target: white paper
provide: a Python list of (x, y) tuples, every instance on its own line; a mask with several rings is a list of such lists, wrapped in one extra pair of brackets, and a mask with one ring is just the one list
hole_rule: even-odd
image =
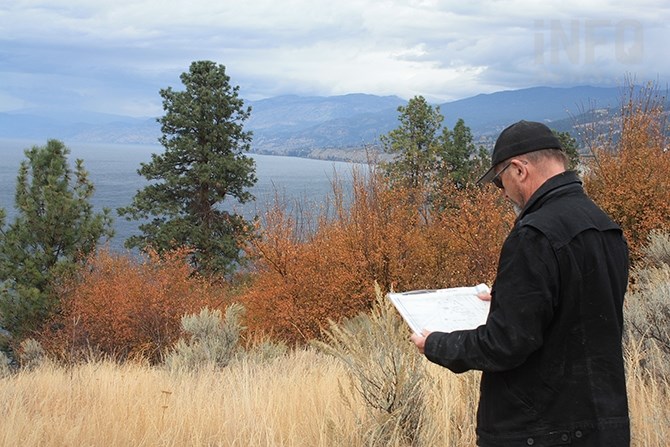
[(391, 293), (387, 295), (412, 330), (420, 335), (424, 329), (431, 331), (449, 332), (460, 330), (473, 329), (485, 323), (490, 307), (490, 302), (482, 300), (476, 295), (480, 293), (489, 293), (489, 288), (484, 284), (471, 287), (462, 287), (434, 290), (422, 290), (399, 293)]

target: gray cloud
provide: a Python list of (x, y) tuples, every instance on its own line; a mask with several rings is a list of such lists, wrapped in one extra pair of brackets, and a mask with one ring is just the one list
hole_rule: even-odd
[(421, 94), (434, 101), (445, 101), (491, 91), (540, 85), (617, 84), (629, 73), (639, 80), (659, 80), (666, 84), (670, 70), (664, 47), (669, 38), (670, 8), (661, 0), (636, 2), (565, 0), (558, 6), (530, 0), (488, 0), (475, 3), (431, 0), (367, 0), (332, 2), (300, 0), (236, 2), (134, 0), (53, 0), (21, 2), (0, 7), (0, 111), (62, 104), (96, 111), (136, 115), (155, 115), (161, 112), (159, 88), (179, 85), (179, 76), (193, 60), (208, 59), (225, 65), (233, 83), (238, 84), (244, 97), (254, 99), (288, 93), (322, 95), (358, 92), (409, 97)]

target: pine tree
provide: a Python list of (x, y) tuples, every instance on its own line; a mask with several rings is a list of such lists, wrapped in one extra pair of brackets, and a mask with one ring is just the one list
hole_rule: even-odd
[(251, 108), (246, 106), (238, 95), (239, 86), (232, 87), (224, 66), (210, 61), (196, 61), (191, 64), (189, 72), (180, 75), (185, 91), (175, 91), (170, 87), (160, 91), (165, 115), (159, 119), (163, 136), (159, 140), (166, 150), (161, 154), (153, 154), (151, 162), (141, 165), (138, 173), (150, 181), (149, 185), (137, 193), (129, 207), (119, 209), (119, 213), (131, 220), (144, 220), (140, 227), (141, 235), (131, 237), (126, 242), (127, 247), (152, 248), (161, 253), (180, 247), (187, 247), (193, 250), (192, 261), (194, 268), (202, 273), (215, 274), (229, 274), (241, 260), (240, 243), (250, 236), (250, 225), (241, 215), (223, 209), (232, 199), (242, 204), (254, 199), (248, 189), (256, 183), (254, 160), (243, 154), (250, 150), (251, 132), (244, 131), (243, 122), (250, 116)]
[(394, 155), (393, 160), (382, 165), (386, 174), (392, 184), (415, 188), (420, 188), (429, 193), (429, 201), (435, 201), (444, 182), (454, 183), (457, 187), (462, 188), (473, 183), (488, 163), (488, 155), (483, 147), (476, 149), (470, 128), (466, 126), (463, 119), (459, 119), (452, 130), (441, 126), (444, 118), (441, 114), (439, 106), (432, 107), (421, 95), (409, 100), (407, 106), (398, 107), (400, 126), (380, 138), (385, 152)]
[(473, 137), (470, 129), (461, 117), (457, 122), (452, 131), (445, 127), (441, 136), (440, 157), (440, 165), (438, 175), (440, 179), (452, 181), (457, 187), (462, 189), (468, 185), (472, 185), (485, 170), (490, 158), (483, 147), (477, 149), (473, 141)]
[(575, 138), (568, 132), (563, 132), (552, 130), (552, 132), (558, 139), (569, 161), (569, 169), (573, 170), (578, 167), (579, 161), (579, 151), (577, 143)]
[(60, 276), (73, 268), (95, 250), (99, 240), (104, 237), (109, 238), (113, 236), (112, 223), (109, 210), (105, 209), (100, 213), (95, 213), (90, 202), (94, 189), (81, 160), (77, 159), (74, 173), (66, 161), (70, 150), (59, 140), (49, 140), (44, 147), (35, 146), (25, 152), (27, 159), (21, 163), (18, 174), (15, 201), (18, 214), (13, 223), (6, 226), (4, 209), (0, 214), (0, 324), (16, 336), (20, 337), (39, 327), (52, 312), (57, 309), (57, 298), (53, 287), (55, 282)]
[(400, 126), (380, 138), (384, 152), (394, 155), (393, 161), (386, 163), (383, 167), (392, 183), (414, 188), (427, 186), (433, 181), (432, 177), (439, 163), (438, 153), (439, 139), (438, 131), (444, 118), (440, 113), (439, 107), (433, 107), (420, 95), (409, 100), (407, 106), (398, 107)]

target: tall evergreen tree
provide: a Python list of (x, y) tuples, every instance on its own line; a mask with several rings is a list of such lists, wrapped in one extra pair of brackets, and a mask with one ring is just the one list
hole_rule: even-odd
[(250, 115), (251, 110), (238, 95), (239, 86), (232, 87), (224, 66), (210, 61), (196, 61), (191, 64), (189, 72), (183, 73), (180, 78), (185, 88), (182, 92), (169, 87), (160, 91), (165, 115), (159, 120), (163, 134), (159, 141), (166, 148), (162, 154), (153, 154), (151, 162), (142, 165), (137, 172), (151, 182), (137, 193), (129, 207), (119, 209), (119, 213), (131, 220), (144, 220), (140, 227), (141, 235), (131, 237), (126, 242), (127, 247), (152, 248), (161, 252), (185, 245), (193, 250), (192, 261), (195, 268), (205, 274), (228, 274), (241, 260), (239, 243), (250, 235), (250, 225), (243, 217), (223, 208), (232, 199), (242, 204), (254, 199), (248, 189), (256, 183), (254, 160), (243, 154), (250, 150), (251, 132), (243, 130), (243, 123)]
[(579, 151), (577, 142), (575, 138), (568, 132), (564, 132), (552, 130), (553, 134), (557, 137), (563, 149), (566, 153), (566, 155), (569, 161), (569, 169), (573, 170), (576, 169), (579, 163)]
[(434, 202), (443, 182), (451, 182), (462, 188), (476, 181), (477, 175), (484, 171), (490, 156), (483, 147), (476, 148), (470, 128), (466, 126), (463, 119), (459, 119), (452, 130), (442, 126), (443, 117), (438, 106), (430, 106), (423, 97), (418, 96), (409, 100), (407, 106), (398, 107), (400, 126), (380, 138), (385, 152), (394, 155), (393, 160), (383, 165), (385, 172), (392, 183), (412, 187), (423, 187), (429, 192), (429, 200)]
[(477, 149), (473, 141), (473, 137), (470, 128), (466, 126), (463, 119), (459, 118), (452, 131), (444, 126), (441, 138), (440, 153), (440, 165), (438, 177), (442, 179), (450, 180), (460, 188), (464, 187), (475, 182), (479, 176), (484, 171), (490, 157), (483, 146)]
[(393, 183), (398, 183), (411, 187), (425, 187), (433, 181), (432, 177), (438, 164), (439, 129), (444, 118), (440, 113), (439, 106), (433, 107), (421, 96), (417, 96), (409, 100), (407, 106), (398, 106), (400, 126), (380, 138), (384, 152), (394, 155), (394, 160), (383, 165), (388, 176)]
[(18, 174), (15, 200), (17, 216), (11, 224), (5, 226), (5, 210), (0, 211), (0, 325), (20, 337), (39, 327), (57, 306), (57, 299), (53, 289), (54, 281), (96, 249), (98, 241), (104, 237), (109, 238), (113, 235), (112, 222), (109, 210), (105, 209), (100, 213), (95, 213), (90, 202), (94, 189), (81, 160), (77, 160), (74, 173), (66, 161), (70, 150), (59, 140), (49, 140), (44, 147), (35, 146), (25, 152), (27, 159), (21, 163)]

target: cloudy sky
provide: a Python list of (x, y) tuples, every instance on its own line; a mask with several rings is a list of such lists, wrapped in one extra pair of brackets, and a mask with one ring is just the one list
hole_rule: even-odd
[(609, 1), (591, 0), (566, 0), (551, 3), (531, 0), (440, 1), (435, 0), (0, 0), (0, 112), (39, 108), (68, 108), (137, 116), (156, 116), (162, 112), (159, 88), (180, 87), (179, 75), (194, 61), (207, 59), (225, 65), (233, 85), (239, 85), (242, 98), (258, 99), (285, 94), (326, 96), (353, 93), (396, 95), (407, 99), (420, 94), (434, 102), (444, 102), (483, 93), (541, 85), (554, 86), (586, 85), (620, 86), (627, 75), (641, 82), (655, 81), (665, 88), (670, 80), (670, 59), (667, 48), (670, 37), (670, 3), (666, 0)]

